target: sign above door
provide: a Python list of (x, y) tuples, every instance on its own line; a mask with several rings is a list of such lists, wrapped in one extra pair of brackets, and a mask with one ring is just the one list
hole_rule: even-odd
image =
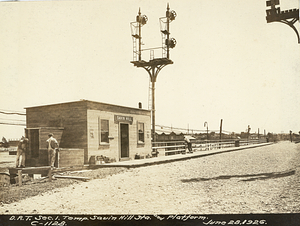
[(114, 122), (117, 123), (122, 122), (126, 122), (130, 124), (131, 126), (133, 122), (133, 117), (129, 116), (115, 115), (114, 116)]

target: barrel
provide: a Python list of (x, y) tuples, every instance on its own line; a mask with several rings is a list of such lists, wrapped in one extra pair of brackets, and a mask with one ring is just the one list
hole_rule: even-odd
[(89, 160), (89, 164), (91, 165), (95, 165), (96, 163), (96, 157), (95, 156), (91, 156)]
[(1, 168), (0, 171), (0, 187), (6, 187), (10, 185), (10, 174), (8, 169), (6, 168)]

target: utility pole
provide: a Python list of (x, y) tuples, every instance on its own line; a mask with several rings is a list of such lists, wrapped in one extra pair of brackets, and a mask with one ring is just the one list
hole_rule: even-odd
[(222, 123), (223, 119), (221, 119), (220, 126), (220, 142), (222, 139)]
[[(152, 139), (153, 143), (156, 139), (155, 134), (155, 84), (158, 74), (165, 65), (173, 64), (173, 61), (169, 59), (170, 55), (170, 48), (174, 48), (176, 45), (176, 41), (174, 38), (170, 38), (170, 28), (169, 24), (174, 20), (176, 16), (176, 12), (170, 9), (168, 3), (167, 7), (166, 16), (159, 19), (160, 20), (162, 39), (163, 40), (161, 49), (162, 49), (162, 58), (154, 58), (153, 53), (156, 48), (146, 49), (150, 51), (150, 58), (149, 62), (142, 60), (141, 52), (146, 50), (141, 50), (141, 38), (142, 40), (141, 31), (141, 27), (146, 24), (148, 19), (146, 15), (141, 15), (140, 8), (136, 20), (136, 21), (131, 23), (131, 28), (133, 40), (133, 61), (132, 62), (134, 66), (144, 68), (148, 73), (150, 77), (151, 85), (151, 100), (152, 104), (151, 108), (152, 124)], [(138, 43), (138, 50), (137, 47), (137, 41)]]
[(208, 123), (206, 121), (204, 124), (204, 128), (205, 126), (207, 130), (207, 141), (208, 139)]
[(249, 139), (250, 133), (250, 129), (251, 131), (250, 125), (248, 125), (247, 134), (248, 134), (247, 139)]

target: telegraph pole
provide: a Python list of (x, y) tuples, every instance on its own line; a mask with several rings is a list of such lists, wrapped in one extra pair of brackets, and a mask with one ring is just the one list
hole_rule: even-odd
[(206, 125), (207, 133), (207, 141), (208, 139), (208, 123), (206, 121), (204, 124), (204, 128)]
[[(152, 50), (158, 48), (146, 49), (150, 50), (150, 58), (149, 62), (142, 60), (141, 52), (145, 50), (141, 50), (141, 38), (142, 40), (141, 31), (141, 26), (145, 25), (148, 19), (146, 15), (141, 15), (140, 8), (136, 20), (136, 21), (131, 23), (131, 28), (133, 40), (133, 61), (132, 62), (134, 66), (144, 68), (148, 73), (150, 77), (151, 84), (151, 88), (152, 96), (151, 94), (152, 102), (151, 106), (152, 126), (152, 141), (155, 141), (156, 137), (155, 136), (155, 84), (158, 74), (164, 66), (174, 63), (170, 58), (169, 60), (170, 54), (170, 48), (174, 48), (176, 44), (176, 40), (173, 38), (170, 39), (170, 23), (175, 19), (176, 15), (175, 11), (171, 11), (168, 3), (167, 7), (166, 16), (161, 18), (159, 18), (161, 27), (162, 40), (163, 40), (161, 49), (162, 49), (162, 58), (155, 58), (151, 54), (153, 53)], [(138, 40), (138, 50), (136, 43)]]
[(223, 119), (221, 119), (220, 126), (220, 142), (222, 139), (222, 123)]
[(247, 140), (249, 140), (250, 133), (251, 127), (250, 129), (250, 125), (248, 125), (247, 132)]

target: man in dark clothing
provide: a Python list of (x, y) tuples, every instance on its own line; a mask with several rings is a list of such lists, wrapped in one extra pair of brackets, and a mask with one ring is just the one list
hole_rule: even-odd
[(27, 146), (27, 144), (29, 140), (23, 136), (21, 137), (23, 138), (21, 138), (17, 148), (17, 153), (16, 164), (16, 168), (21, 168), (19, 167), (24, 168), (25, 166), (25, 153)]

